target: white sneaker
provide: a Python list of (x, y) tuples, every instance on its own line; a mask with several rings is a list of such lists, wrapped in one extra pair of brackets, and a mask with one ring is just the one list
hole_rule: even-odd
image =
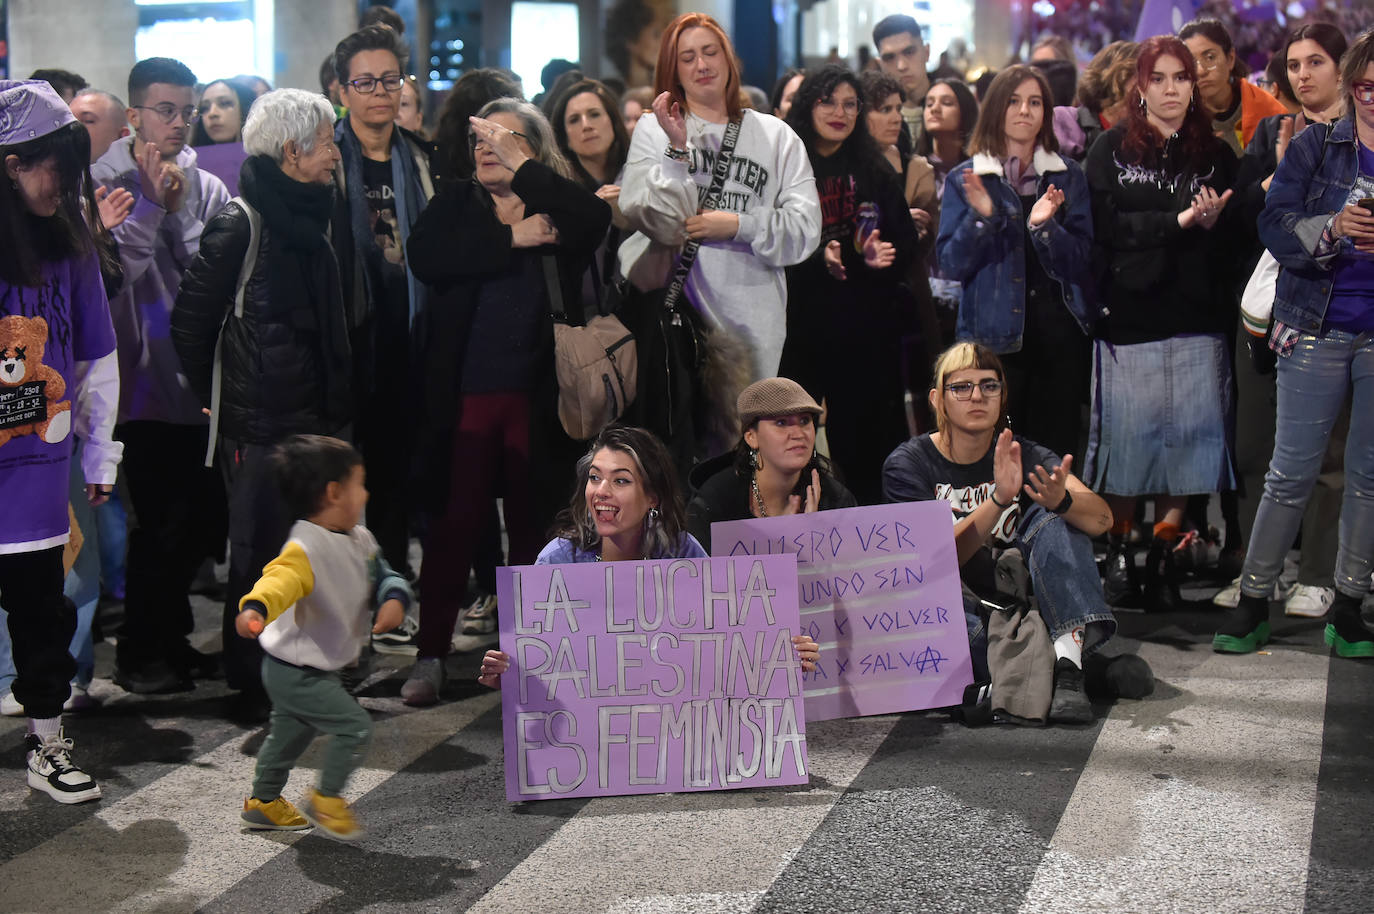
[(1310, 618), (1319, 618), (1325, 616), (1334, 600), (1335, 594), (1334, 588), (1315, 585), (1303, 585), (1299, 584), (1285, 603), (1284, 610), (1286, 616)]
[(24, 707), (15, 699), (12, 691), (5, 691), (0, 697), (0, 715), (11, 717), (20, 717), (24, 716)]
[(30, 787), (47, 793), (59, 803), (72, 804), (98, 799), (101, 795), (100, 788), (88, 774), (72, 763), (70, 753), (74, 742), (66, 737), (60, 729), (58, 735), (43, 738), (31, 733), (25, 736), (28, 768), (27, 780)]
[(372, 649), (378, 653), (411, 656), (417, 655), (417, 641), (419, 622), (414, 616), (406, 615), (401, 625), (390, 631), (371, 635)]
[[(1239, 575), (1213, 597), (1212, 602), (1216, 606), (1229, 609), (1237, 607), (1241, 593), (1241, 579)], [(1280, 580), (1276, 580), (1273, 586), (1273, 591), (1270, 597), (1271, 600), (1286, 600), (1299, 589), (1297, 584), (1286, 585)]]
[(489, 634), (495, 632), (497, 627), (497, 597), (493, 595), (487, 595), (478, 599), (463, 613), (460, 629), (461, 633), (467, 635), (476, 635)]

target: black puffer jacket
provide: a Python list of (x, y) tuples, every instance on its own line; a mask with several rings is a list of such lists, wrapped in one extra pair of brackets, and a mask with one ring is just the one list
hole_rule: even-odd
[(243, 316), (233, 317), (235, 291), (250, 239), (250, 222), (244, 210), (232, 202), (206, 225), (196, 257), (183, 276), (172, 317), (171, 334), (190, 386), (204, 405), (210, 405), (215, 346), (223, 325), (224, 335), (219, 435), (245, 443), (268, 444), (293, 434), (334, 434), (352, 420), (351, 365), (347, 320), (337, 261), (325, 234), (333, 203), (333, 186), (303, 184), (285, 176), (269, 158), (257, 155), (245, 161), (240, 184), (241, 194), (263, 217), (256, 263), (245, 287)]

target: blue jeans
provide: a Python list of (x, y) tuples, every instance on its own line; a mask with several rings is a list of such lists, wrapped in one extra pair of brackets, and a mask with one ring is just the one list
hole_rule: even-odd
[(1359, 599), (1369, 592), (1374, 551), (1374, 393), (1374, 336), (1333, 330), (1321, 336), (1301, 334), (1290, 356), (1278, 360), (1276, 440), (1242, 573), (1241, 593), (1254, 597), (1268, 597), (1301, 524), (1305, 506), (1319, 474), (1330, 432), (1353, 386), (1351, 422), (1345, 453), (1345, 480), (1334, 581), (1337, 591)]
[[(1080, 626), (1084, 628), (1084, 656), (1102, 647), (1115, 633), (1117, 623), (1105, 600), (1089, 537), (1057, 515), (1024, 498), (1015, 542), (1034, 590), (1038, 610), (1053, 640)], [(976, 595), (964, 587), (965, 614), (973, 652), (982, 654), (986, 665), (986, 630)], [(1023, 588), (1014, 585), (1003, 588), (1010, 595)], [(999, 559), (999, 580), (1006, 563)]]
[[(92, 682), (94, 668), (93, 645), (91, 629), (100, 595), (100, 580), (101, 564), (98, 546), (99, 540), (93, 511), (86, 498), (80, 462), (80, 445), (71, 461), (70, 501), (84, 540), (84, 545), (64, 583), (64, 594), (76, 604), (77, 624), (69, 649), (77, 664), (77, 673), (73, 683), (86, 687)], [(16, 675), (6, 614), (0, 608), (0, 694), (10, 691)]]

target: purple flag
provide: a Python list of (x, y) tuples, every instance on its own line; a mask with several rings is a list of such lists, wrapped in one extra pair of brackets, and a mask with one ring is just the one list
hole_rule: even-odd
[(804, 675), (807, 716), (812, 721), (960, 705), (964, 688), (973, 681), (951, 512), (943, 500), (843, 509), (790, 516), (712, 523), (712, 552), (717, 555), (793, 554), (797, 556), (802, 629), (822, 645), (817, 671)]
[(1182, 26), (1194, 18), (1202, 0), (1145, 0), (1137, 24), (1135, 40), (1139, 42), (1158, 35), (1176, 35)]
[(511, 669), (501, 677), (507, 793), (509, 801), (573, 797), (693, 791), (808, 783), (801, 671), (791, 638), (799, 632), (796, 561), (790, 556), (526, 566), (497, 569), (501, 649), (511, 657)]

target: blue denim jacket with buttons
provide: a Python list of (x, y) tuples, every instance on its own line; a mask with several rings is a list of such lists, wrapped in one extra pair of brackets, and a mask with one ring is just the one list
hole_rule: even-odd
[(1344, 207), (1358, 172), (1358, 150), (1353, 121), (1347, 116), (1329, 125), (1313, 124), (1293, 139), (1274, 174), (1258, 224), (1260, 238), (1282, 267), (1276, 284), (1273, 319), (1305, 333), (1319, 334), (1330, 297), (1333, 262), (1345, 248), (1341, 244), (1320, 256), (1316, 253), (1324, 230), (1334, 215)]
[[(1005, 178), (1002, 162), (995, 156), (979, 154), (951, 170), (946, 179), (936, 251), (945, 276), (963, 283), (956, 330), (958, 340), (974, 340), (1000, 353), (1020, 351), (1024, 332), (1026, 289), (1025, 215), (1018, 193)], [(1059, 284), (1065, 305), (1085, 334), (1091, 335), (1101, 309), (1096, 305), (1091, 276), (1093, 225), (1089, 186), (1079, 165), (1037, 146), (1032, 157), (1037, 177), (1037, 198), (1053, 183), (1066, 196), (1055, 217), (1030, 232), (1035, 251), (1047, 275)], [(963, 171), (971, 170), (981, 178), (995, 206), (992, 216), (985, 218), (969, 205), (962, 182)]]

